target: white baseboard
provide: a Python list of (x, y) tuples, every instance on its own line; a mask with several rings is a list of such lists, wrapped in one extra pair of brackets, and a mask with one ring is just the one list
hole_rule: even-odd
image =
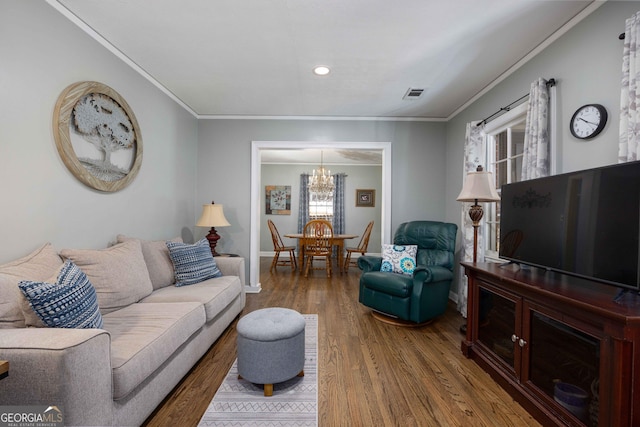
[(250, 286), (246, 285), (245, 288), (245, 293), (248, 294), (256, 294), (261, 292), (261, 284), (259, 283), (255, 286)]

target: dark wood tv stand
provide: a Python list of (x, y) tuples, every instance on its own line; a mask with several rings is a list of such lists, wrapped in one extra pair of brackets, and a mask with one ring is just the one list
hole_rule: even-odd
[[(595, 426), (640, 426), (640, 296), (630, 292), (618, 301), (614, 301), (619, 289), (605, 284), (535, 268), (523, 269), (516, 265), (502, 266), (496, 263), (462, 263), (468, 278), (468, 309), (466, 338), (461, 343), (462, 354), (473, 359), (536, 418), (544, 425)], [(579, 393), (568, 397), (562, 393), (562, 388), (577, 387)]]

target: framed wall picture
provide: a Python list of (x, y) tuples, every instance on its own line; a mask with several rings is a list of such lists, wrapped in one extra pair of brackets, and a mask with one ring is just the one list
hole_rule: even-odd
[(113, 89), (101, 83), (92, 81), (82, 81), (70, 85), (60, 94), (54, 109), (53, 126), (56, 145), (63, 162), (74, 176), (84, 184), (99, 191), (110, 192), (119, 191), (133, 181), (139, 170), (142, 162), (142, 138), (139, 126), (134, 114), (127, 102)]
[(267, 185), (265, 188), (265, 200), (266, 204), (265, 209), (265, 213), (269, 215), (291, 215), (291, 186), (285, 186)]
[(375, 207), (375, 189), (356, 189), (356, 207)]

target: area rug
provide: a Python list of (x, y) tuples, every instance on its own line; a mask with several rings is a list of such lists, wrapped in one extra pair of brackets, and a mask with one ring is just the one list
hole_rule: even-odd
[(200, 421), (199, 426), (232, 427), (249, 426), (316, 427), (318, 423), (317, 408), (317, 334), (318, 314), (305, 314), (304, 317), (306, 322), (305, 331), (305, 354), (304, 377), (297, 377), (282, 383), (274, 384), (272, 397), (263, 396), (263, 387), (238, 378), (237, 365), (237, 358)]

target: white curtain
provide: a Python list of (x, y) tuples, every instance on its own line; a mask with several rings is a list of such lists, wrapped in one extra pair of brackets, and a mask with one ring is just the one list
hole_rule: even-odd
[(638, 107), (640, 103), (640, 89), (637, 85), (640, 78), (640, 12), (637, 12), (634, 16), (626, 20), (623, 56), (621, 92), (618, 161), (623, 162), (639, 160), (638, 154), (640, 146), (640, 111)]
[(549, 149), (550, 145), (549, 130), (549, 112), (550, 108), (549, 99), (549, 91), (546, 79), (540, 78), (531, 83), (525, 128), (523, 161), (522, 166), (521, 181), (547, 176), (549, 175)]
[[(477, 125), (478, 122), (472, 122), (466, 124), (466, 130), (464, 154), (463, 183), (468, 172), (476, 171), (477, 166), (482, 165), (486, 171), (487, 165), (485, 164), (486, 156), (486, 140), (482, 126)], [(462, 203), (461, 231), (462, 237), (461, 261), (473, 261), (473, 229), (472, 222), (469, 216), (469, 209), (472, 203)], [(462, 268), (460, 268), (460, 285), (458, 291), (458, 301), (457, 308), (466, 319), (467, 313), (467, 279)], [(477, 257), (479, 262), (484, 260), (484, 251), (482, 241), (482, 228), (478, 228), (478, 250)]]

